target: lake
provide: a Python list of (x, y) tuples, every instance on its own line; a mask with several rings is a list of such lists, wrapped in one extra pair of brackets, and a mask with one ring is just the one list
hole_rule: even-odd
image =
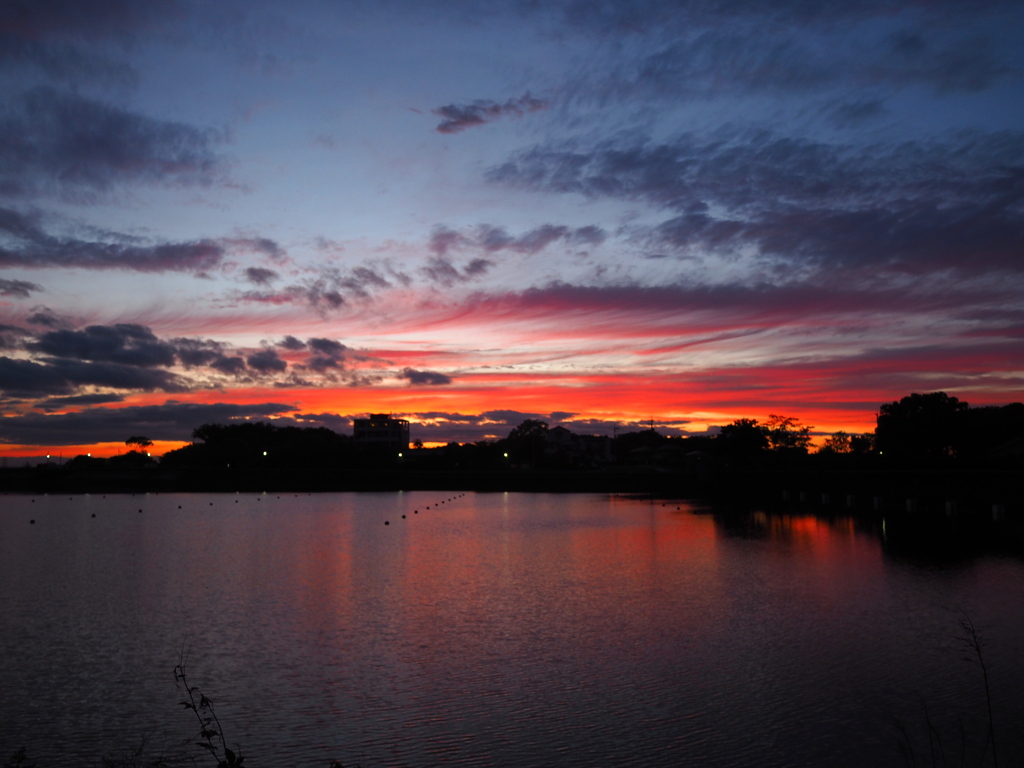
[(145, 737), (151, 754), (173, 754), (196, 728), (171, 672), (186, 650), (188, 679), (214, 701), (230, 747), (240, 747), (247, 766), (327, 767), (333, 758), (349, 766), (820, 766), (903, 765), (897, 719), (927, 765), (929, 720), (953, 765), (959, 763), (961, 722), (970, 763), (978, 765), (988, 727), (983, 669), (965, 658), (960, 622), (966, 612), (984, 637), (1000, 762), (1022, 761), (1024, 745), (1024, 565), (1016, 557), (909, 554), (889, 541), (892, 523), (765, 514), (713, 515), (690, 504), (600, 495), (403, 493), (0, 496), (0, 762), (22, 745), (38, 766), (99, 765), (100, 757), (134, 749)]

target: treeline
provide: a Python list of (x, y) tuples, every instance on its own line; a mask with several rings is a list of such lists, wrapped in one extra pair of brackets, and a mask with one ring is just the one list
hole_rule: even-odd
[(975, 407), (943, 392), (910, 395), (880, 406), (874, 433), (855, 435), (839, 432), (827, 437), (819, 448), (812, 447), (811, 428), (792, 417), (772, 415), (765, 422), (744, 418), (733, 421), (712, 435), (669, 437), (651, 429), (622, 433), (612, 437), (583, 435), (533, 419), (525, 420), (502, 439), (429, 448), (398, 449), (361, 445), (351, 437), (325, 428), (278, 427), (270, 423), (206, 424), (193, 431), (194, 443), (164, 455), (162, 465), (169, 468), (220, 468), (319, 471), (389, 466), (413, 469), (474, 471), (599, 469), (603, 467), (644, 467), (663, 470), (711, 467), (716, 469), (789, 467), (809, 463), (856, 467), (991, 466), (1020, 467), (1024, 450), (1024, 404)]
[(137, 435), (126, 440), (129, 452), (106, 460), (80, 456), (66, 463), (67, 469), (98, 471), (227, 471), (320, 474), (342, 471), (405, 470), (473, 472), (599, 470), (611, 469), (698, 472), (816, 468), (845, 469), (938, 469), (949, 467), (1019, 470), (1024, 464), (1024, 404), (975, 407), (943, 392), (910, 395), (880, 406), (875, 431), (865, 434), (833, 433), (815, 448), (810, 427), (793, 417), (771, 415), (765, 422), (742, 417), (720, 428), (716, 434), (668, 437), (653, 428), (617, 434), (613, 437), (578, 434), (562, 426), (551, 428), (543, 420), (527, 419), (502, 439), (428, 448), (367, 445), (326, 428), (278, 426), (268, 422), (205, 424), (193, 430), (193, 443), (165, 454), (159, 463), (145, 452), (150, 440)]

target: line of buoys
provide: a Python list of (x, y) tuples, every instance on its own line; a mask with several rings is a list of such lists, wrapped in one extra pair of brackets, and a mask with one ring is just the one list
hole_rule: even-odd
[[(438, 507), (440, 504), (444, 504), (447, 501), (452, 501), (458, 498), (464, 497), (466, 493), (462, 493), (447, 499), (443, 499), (438, 502), (435, 502), (434, 507)], [(424, 510), (431, 509), (431, 505), (426, 505)], [(402, 519), (407, 519), (407, 515), (402, 513)], [(390, 525), (390, 521), (386, 520), (384, 522), (385, 525)], [(415, 508), (413, 514), (418, 514), (419, 510)]]

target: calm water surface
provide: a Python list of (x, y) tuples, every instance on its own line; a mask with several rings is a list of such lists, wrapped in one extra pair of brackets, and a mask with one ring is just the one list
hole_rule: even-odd
[(986, 635), (1001, 759), (1015, 765), (1024, 756), (1024, 568), (1018, 560), (980, 557), (949, 562), (911, 561), (892, 553), (880, 532), (859, 529), (852, 521), (754, 515), (738, 521), (697, 513), (690, 506), (595, 495), (412, 493), (377, 494), (0, 497), (0, 762), (22, 744), (39, 766), (92, 765), (149, 735), (152, 745), (176, 749), (191, 727), (171, 672), (185, 646), (191, 678), (215, 701), (229, 742), (240, 745), (248, 766), (326, 766), (332, 758), (370, 768), (381, 766), (733, 766), (902, 765), (893, 724), (898, 717), (925, 749), (923, 705), (959, 760), (958, 716), (963, 719), (972, 754), (979, 756), (986, 722), (980, 667), (962, 660), (958, 620), (965, 609)]

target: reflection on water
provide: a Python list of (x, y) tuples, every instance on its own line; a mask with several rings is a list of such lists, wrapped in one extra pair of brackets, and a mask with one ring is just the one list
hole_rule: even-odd
[(695, 514), (689, 505), (593, 495), (415, 493), (388, 494), (5, 497), (0, 516), (0, 647), (5, 663), (0, 674), (0, 760), (23, 743), (41, 765), (86, 764), (150, 731), (170, 747), (189, 734), (170, 672), (184, 646), (190, 646), (189, 673), (216, 702), (229, 739), (242, 746), (248, 765), (326, 766), (332, 758), (374, 766), (491, 765), (901, 765), (891, 726), (897, 716), (916, 729), (923, 698), (937, 727), (954, 730), (960, 714), (971, 739), (983, 734), (984, 695), (977, 668), (962, 662), (954, 637), (962, 609), (985, 631), (1004, 755), (1024, 752), (1012, 725), (1023, 714), (1024, 666), (1018, 654), (1024, 635), (1024, 568), (1017, 560), (977, 557), (941, 567), (891, 555), (874, 525), (801, 516)]

